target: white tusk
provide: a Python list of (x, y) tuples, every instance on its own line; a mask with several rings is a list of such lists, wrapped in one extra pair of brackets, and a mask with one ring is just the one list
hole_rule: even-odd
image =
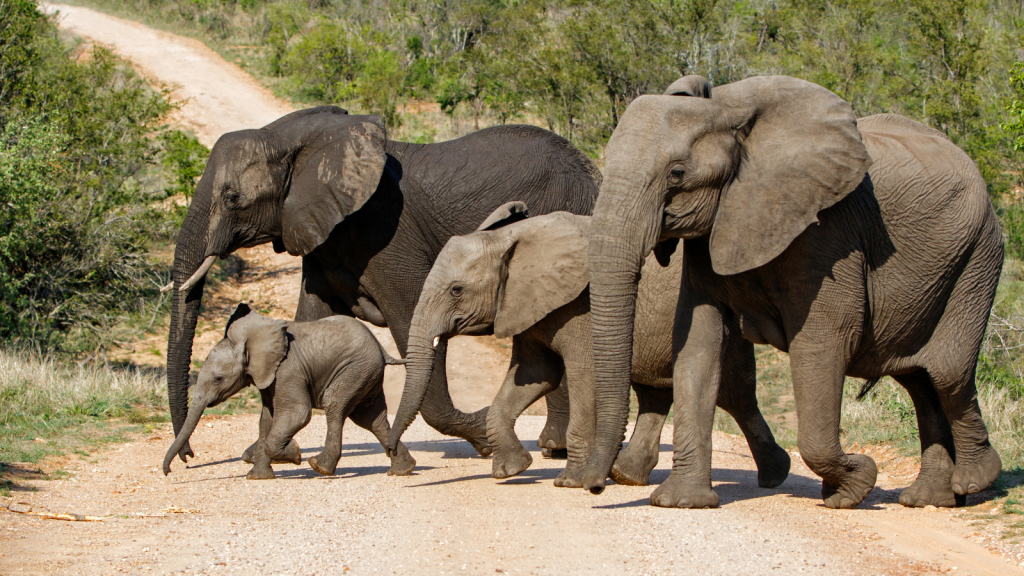
[(217, 255), (212, 255), (207, 257), (193, 275), (179, 287), (179, 292), (186, 294), (190, 291), (192, 287), (200, 281), (207, 273), (217, 259)]
[(160, 288), (160, 293), (165, 293), (170, 292), (173, 288), (173, 281)]
[(436, 348), (438, 346), (439, 342), (439, 336), (435, 336), (433, 340), (433, 345), (432, 343), (433, 348)]

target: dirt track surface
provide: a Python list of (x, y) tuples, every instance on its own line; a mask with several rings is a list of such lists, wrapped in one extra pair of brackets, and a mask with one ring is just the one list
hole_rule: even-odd
[[(713, 478), (722, 501), (722, 509), (695, 511), (657, 509), (646, 504), (653, 487), (610, 486), (601, 496), (553, 487), (552, 481), (565, 462), (542, 459), (534, 444), (544, 419), (533, 415), (521, 418), (517, 429), (535, 464), (521, 476), (504, 481), (490, 479), (491, 461), (476, 456), (468, 443), (441, 436), (418, 420), (404, 437), (419, 465), (411, 477), (386, 477), (387, 458), (370, 434), (350, 424), (345, 428), (345, 449), (336, 477), (320, 477), (307, 466), (275, 465), (276, 480), (248, 482), (239, 454), (256, 437), (256, 415), (204, 419), (191, 442), (199, 455), (187, 466), (176, 460), (170, 477), (158, 470), (171, 436), (170, 425), (160, 425), (150, 436), (62, 465), (71, 475), (61, 480), (22, 482), (38, 491), (18, 491), (0, 504), (29, 514), (0, 510), (0, 574), (351, 574), (934, 574), (1024, 574), (1016, 562), (991, 551), (1000, 545), (972, 521), (992, 506), (987, 502), (966, 511), (904, 509), (896, 503), (898, 491), (912, 481), (917, 467), (900, 463), (891, 450), (869, 450), (882, 464), (878, 486), (858, 511), (831, 511), (820, 506), (820, 481), (794, 456), (794, 472), (778, 490), (758, 490), (752, 459), (742, 439), (716, 432)], [(224, 131), (262, 125), (292, 109), (200, 43), (76, 7), (59, 6), (63, 29), (110, 46), (155, 82), (178, 86), (173, 97), (185, 99), (179, 120), (209, 145)], [(250, 300), (274, 317), (290, 318), (297, 303), (299, 260), (259, 247), (238, 252), (245, 264), (209, 293), (195, 353), (201, 359), (218, 338), (228, 313), (239, 300)], [(507, 365), (507, 342), (484, 338), (461, 338), (452, 343), (449, 364), (454, 401), (465, 410), (487, 405)], [(166, 336), (155, 335), (125, 353), (138, 363), (160, 364)], [(322, 414), (297, 436), (305, 458), (318, 452), (326, 429)], [(651, 479), (655, 485), (666, 478), (671, 465), (671, 429), (663, 433), (661, 460)], [(388, 403), (394, 410), (401, 391), (402, 367), (390, 367), (387, 374)], [(107, 517), (95, 522), (49, 520), (35, 513)], [(395, 353), (386, 328), (373, 330)], [(170, 74), (183, 62), (184, 76)]]
[[(441, 436), (418, 420), (404, 437), (418, 465), (412, 477), (386, 477), (387, 459), (371, 434), (349, 424), (345, 430), (345, 448), (336, 477), (321, 477), (306, 465), (275, 465), (277, 479), (251, 482), (238, 455), (254, 439), (256, 415), (206, 419), (192, 438), (198, 457), (187, 467), (177, 460), (166, 478), (158, 468), (172, 438), (168, 424), (147, 439), (119, 446), (72, 468), (69, 480), (38, 482), (38, 493), (20, 493), (10, 500), (34, 511), (111, 517), (98, 522), (68, 522), (0, 511), (0, 574), (230, 574), (626, 574), (922, 574), (943, 573), (1009, 575), (1023, 572), (967, 538), (971, 531), (955, 512), (908, 510), (895, 503), (904, 481), (885, 478), (858, 511), (832, 511), (820, 506), (820, 482), (801, 465), (779, 489), (759, 490), (746, 443), (727, 434), (715, 435), (714, 480), (722, 501), (722, 509), (693, 511), (659, 509), (646, 505), (652, 487), (610, 486), (600, 497), (551, 485), (565, 461), (543, 460), (533, 443), (543, 425), (542, 417), (523, 416), (516, 429), (533, 454), (535, 464), (520, 476), (502, 482), (490, 478), (491, 460), (475, 457), (469, 444)], [(326, 430), (322, 415), (297, 436), (305, 458), (318, 452)], [(671, 466), (670, 429), (662, 437), (662, 459), (651, 480), (662, 482)]]

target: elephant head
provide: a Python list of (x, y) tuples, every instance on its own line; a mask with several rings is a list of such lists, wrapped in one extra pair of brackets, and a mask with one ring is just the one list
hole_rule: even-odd
[[(850, 105), (825, 88), (792, 77), (756, 77), (705, 91), (698, 76), (679, 79), (665, 95), (640, 96), (629, 105), (606, 148), (606, 171), (592, 219), (589, 251), (597, 406), (598, 437), (584, 485), (599, 493), (623, 438), (627, 416), (637, 283), (643, 260), (657, 245), (708, 236), (714, 272), (726, 275), (752, 270), (774, 259), (817, 218), (817, 213), (841, 200), (861, 183), (871, 163)], [(658, 253), (659, 261), (667, 261), (667, 256)]]
[(553, 311), (577, 298), (587, 286), (587, 224), (590, 219), (561, 211), (525, 220), (525, 204), (511, 203), (498, 208), (473, 234), (452, 237), (439, 254), (426, 279), (412, 318), (407, 351), (406, 381), (401, 401), (389, 439), (389, 449), (393, 450), (418, 412), (423, 401), (438, 345), (455, 335), (476, 335), (493, 334), (502, 338), (516, 335), (531, 327)]
[(203, 364), (192, 393), (192, 400), (185, 422), (165, 456), (163, 470), (165, 475), (170, 472), (170, 464), (174, 457), (188, 441), (205, 409), (220, 404), (250, 384), (262, 390), (274, 383), (277, 369), (289, 351), (289, 342), (286, 330), (287, 322), (269, 319), (251, 311), (250, 307), (244, 303), (237, 306), (229, 320), (225, 332), (225, 337), (213, 347)]
[[(351, 116), (338, 107), (319, 107), (291, 113), (259, 130), (244, 130), (223, 135), (214, 146), (179, 233), (172, 272), (174, 296), (168, 344), (167, 365), (169, 402), (175, 433), (179, 432), (186, 413), (189, 363), (206, 274), (218, 257), (225, 257), (236, 249), (273, 241), (276, 250), (304, 256), (324, 242), (337, 224), (362, 206), (377, 189), (386, 161), (384, 125), (378, 116)], [(192, 453), (187, 441), (180, 450), (182, 461)]]

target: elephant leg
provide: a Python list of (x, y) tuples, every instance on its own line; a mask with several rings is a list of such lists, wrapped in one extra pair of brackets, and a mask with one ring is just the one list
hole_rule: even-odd
[(564, 377), (562, 383), (553, 391), (544, 397), (547, 410), (546, 422), (536, 444), (541, 448), (542, 455), (549, 458), (567, 458), (566, 438), (570, 417), (570, 406), (568, 386)]
[(955, 465), (952, 457), (955, 453), (954, 443), (950, 426), (943, 413), (941, 403), (930, 379), (924, 369), (913, 373), (894, 377), (908, 391), (915, 406), (921, 443), (921, 467), (918, 477), (912, 485), (901, 492), (899, 500), (902, 505), (909, 507), (923, 507), (929, 505), (940, 507), (964, 506), (966, 496), (955, 494), (952, 489), (951, 481)]
[(955, 467), (951, 480), (952, 489), (956, 495), (964, 496), (984, 490), (996, 480), (1002, 469), (1001, 459), (991, 443), (978, 403), (975, 377), (978, 357), (999, 277), (999, 267), (1002, 260), (1001, 235), (994, 229), (975, 249), (971, 258), (950, 294), (945, 311), (930, 341), (924, 367), (932, 381), (951, 431), (955, 447), (954, 461)]
[(826, 506), (832, 508), (854, 508), (872, 491), (877, 477), (877, 468), (874, 460), (865, 455), (844, 453), (839, 436), (843, 387), (848, 360), (843, 351), (850, 348), (846, 343), (837, 343), (834, 332), (829, 334), (812, 334), (792, 343), (790, 349), (792, 378), (798, 418), (798, 443), (800, 454), (809, 468), (822, 478), (822, 497)]
[(940, 373), (931, 373), (943, 411), (949, 424), (955, 448), (954, 458), (955, 466), (951, 480), (951, 486), (954, 493), (960, 496), (976, 493), (989, 487), (1000, 474), (1002, 466), (1001, 459), (989, 440), (987, 430), (978, 405), (975, 381), (975, 368), (972, 364), (968, 371), (955, 376), (946, 376)]
[[(292, 439), (282, 452), (272, 460), (272, 463), (289, 463), (297, 465), (301, 464), (301, 450), (296, 441)], [(254, 456), (260, 448), (260, 442), (257, 440), (242, 452), (241, 459), (245, 463), (255, 464)], [(264, 402), (264, 406), (268, 406), (271, 414), (273, 410), (273, 395), (268, 395)], [(265, 434), (261, 434), (261, 438), (265, 438)]]
[(590, 455), (594, 447), (596, 432), (596, 405), (592, 351), (588, 349), (583, 356), (565, 360), (565, 367), (561, 387), (568, 387), (570, 412), (567, 430), (567, 460), (565, 468), (554, 481), (556, 487), (580, 488), (583, 484), (583, 478)]
[(443, 341), (436, 348), (433, 369), (420, 412), (426, 423), (443, 434), (462, 438), (470, 442), (481, 456), (489, 456), (492, 452), (492, 448), (488, 441), (487, 429), (488, 411), (486, 407), (472, 413), (466, 413), (454, 408), (448, 388), (445, 365), (447, 348), (447, 342)]
[[(387, 408), (384, 394), (380, 389), (373, 398), (360, 404), (351, 414), (352, 421), (361, 427), (373, 433), (382, 445), (386, 447), (390, 430), (387, 414)], [(399, 442), (395, 453), (390, 456), (391, 466), (387, 472), (388, 476), (401, 476), (408, 475), (414, 468), (416, 463), (404, 444)]]
[[(284, 451), (296, 433), (309, 423), (311, 416), (311, 407), (308, 397), (295, 397), (292, 403), (278, 401), (273, 414), (273, 422), (269, 432), (263, 441), (265, 456), (272, 460), (282, 457)], [(275, 384), (279, 395), (281, 391), (281, 384)], [(280, 404), (287, 404), (281, 407)]]
[(553, 352), (536, 343), (517, 339), (517, 344), (514, 348), (510, 368), (502, 385), (491, 406), (487, 419), (488, 442), (495, 451), (492, 466), (492, 477), (500, 479), (511, 477), (527, 469), (532, 462), (532, 458), (516, 435), (514, 428), (516, 419), (531, 404), (552, 391), (562, 381), (564, 369), (561, 359)]
[(246, 478), (251, 480), (266, 479), (274, 479), (274, 473), (270, 465), (271, 461), (264, 448), (266, 440), (273, 426), (273, 393), (266, 390), (260, 390), (263, 403), (259, 425), (259, 437), (252, 455), (252, 468), (248, 471)]
[(674, 439), (673, 467), (668, 479), (651, 494), (650, 501), (654, 506), (685, 508), (712, 508), (718, 506), (719, 498), (711, 486), (711, 441), (725, 342), (722, 310), (714, 304), (697, 300), (697, 296), (688, 290), (677, 309), (677, 315), (673, 332), (674, 363), (673, 369)]
[(658, 463), (662, 429), (673, 402), (673, 388), (659, 388), (634, 382), (632, 386), (637, 395), (638, 411), (634, 429), (627, 445), (618, 455), (611, 471), (611, 477), (616, 482), (624, 485), (643, 486), (648, 485), (650, 473)]
[(340, 377), (328, 386), (323, 395), (323, 407), (325, 414), (327, 428), (323, 448), (320, 453), (307, 459), (308, 463), (313, 470), (323, 475), (334, 475), (342, 452), (344, 423), (352, 409), (353, 393), (352, 386), (348, 385)]
[(788, 453), (777, 444), (769, 427), (758, 407), (756, 395), (756, 360), (753, 344), (741, 337), (738, 322), (730, 322), (728, 341), (722, 368), (722, 379), (716, 404), (732, 416), (745, 436), (758, 469), (758, 486), (764, 488), (774, 488), (782, 484), (789, 475), (791, 460)]

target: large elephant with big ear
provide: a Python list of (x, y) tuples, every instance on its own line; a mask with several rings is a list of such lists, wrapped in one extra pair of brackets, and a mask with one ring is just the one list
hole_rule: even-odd
[[(875, 485), (876, 465), (867, 455), (844, 453), (838, 432), (845, 375), (873, 380), (888, 374), (907, 389), (916, 407), (923, 464), (917, 480), (899, 496), (906, 506), (954, 506), (991, 484), (1000, 472), (1000, 459), (989, 440), (977, 401), (974, 372), (1002, 264), (1002, 236), (983, 181), (973, 162), (941, 133), (900, 116), (880, 115), (857, 119), (850, 105), (825, 88), (792, 77), (754, 77), (698, 94), (686, 90), (639, 97), (629, 105), (607, 146), (605, 176), (592, 221), (589, 252), (598, 427), (595, 447), (583, 486), (600, 493), (623, 436), (626, 419), (638, 273), (646, 255), (684, 241), (683, 283), (673, 331), (674, 463), (671, 475), (651, 496), (652, 505), (676, 507), (710, 507), (719, 504), (711, 485), (711, 432), (723, 357), (733, 337), (770, 345), (789, 353), (798, 421), (798, 448), (806, 464), (823, 479), (822, 497), (829, 508), (857, 506)], [(738, 319), (739, 331), (727, 328)]]
[[(169, 402), (175, 434), (179, 432), (188, 410), (189, 364), (206, 275), (213, 263), (238, 249), (270, 242), (276, 251), (302, 256), (302, 279), (296, 320), (313, 320), (340, 313), (390, 328), (401, 354), (405, 354), (410, 321), (422, 285), (438, 252), (452, 235), (472, 232), (496, 207), (513, 200), (524, 200), (537, 214), (557, 211), (590, 214), (599, 188), (600, 173), (592, 162), (562, 137), (533, 126), (505, 126), (486, 129), (456, 140), (434, 144), (414, 144), (388, 140), (380, 117), (350, 115), (341, 108), (326, 106), (294, 112), (260, 129), (238, 131), (223, 135), (214, 146), (178, 236), (172, 272), (173, 298), (167, 362)], [(486, 433), (486, 408), (470, 415), (455, 409), (448, 393), (444, 359), (446, 350), (439, 350), (422, 414), (429, 424), (445, 434), (466, 438), (482, 454), (490, 454)], [(549, 400), (549, 417), (540, 441), (548, 448), (563, 448), (568, 416), (567, 396)], [(186, 441), (178, 453), (183, 460), (193, 452)]]

